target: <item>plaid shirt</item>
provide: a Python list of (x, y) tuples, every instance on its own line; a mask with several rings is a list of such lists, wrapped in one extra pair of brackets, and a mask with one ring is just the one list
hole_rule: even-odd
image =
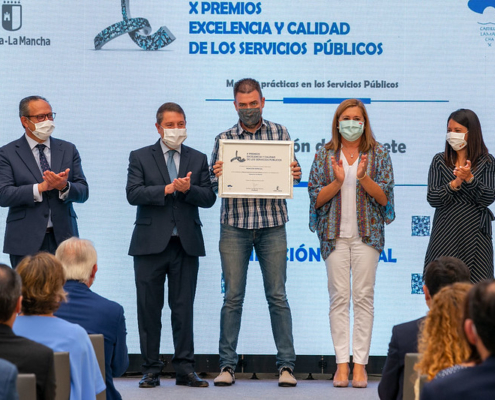
[[(220, 222), (234, 227), (246, 229), (258, 229), (279, 226), (286, 223), (288, 219), (286, 199), (239, 198), (222, 198)], [(219, 139), (254, 140), (291, 140), (287, 130), (284, 126), (263, 120), (261, 126), (254, 134), (244, 130), (239, 122), (230, 129), (217, 135), (215, 139), (215, 144), (210, 161), (210, 176), (214, 191), (218, 191), (218, 181), (213, 172), (213, 166), (218, 159), (219, 143)], [(294, 180), (294, 184), (298, 184), (299, 180)]]

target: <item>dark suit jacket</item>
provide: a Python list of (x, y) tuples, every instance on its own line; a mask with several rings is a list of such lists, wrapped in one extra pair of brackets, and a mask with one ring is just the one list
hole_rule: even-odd
[(206, 155), (189, 147), (182, 145), (178, 177), (185, 177), (188, 172), (192, 172), (190, 190), (186, 193), (176, 192), (176, 195), (164, 195), (165, 186), (171, 183), (165, 161), (160, 141), (152, 145), (130, 153), (127, 184), (126, 189), (128, 202), (137, 207), (135, 226), (130, 245), (129, 252), (131, 256), (157, 254), (165, 250), (172, 234), (175, 222), (183, 249), (189, 256), (205, 256), (205, 250), (198, 207), (209, 208), (215, 203), (216, 197), (211, 187)]
[(37, 400), (54, 400), (55, 392), (54, 357), (52, 349), (46, 346), (23, 337), (15, 335), (11, 328), (8, 325), (0, 324), (0, 357), (16, 365), (19, 373), (34, 373), (36, 377)]
[(16, 366), (10, 362), (0, 358), (0, 399), (5, 400), (18, 400), (17, 385), (17, 378), (18, 372)]
[(107, 387), (107, 400), (120, 400), (121, 396), (114, 386), (113, 381), (113, 377), (119, 377), (125, 372), (129, 364), (126, 342), (126, 330), (124, 312), (123, 307), (119, 304), (109, 300), (91, 291), (86, 284), (74, 280), (70, 280), (65, 283), (64, 289), (68, 294), (68, 299), (67, 303), (62, 303), (60, 307), (55, 314), (58, 317), (81, 326), (90, 334), (103, 334), (105, 342), (105, 379)]
[(0, 206), (10, 208), (7, 218), (3, 252), (14, 255), (24, 255), (36, 253), (41, 247), (46, 231), (50, 209), (54, 233), (57, 244), (70, 237), (78, 235), (76, 219), (77, 217), (72, 205), (73, 202), (85, 202), (88, 197), (88, 186), (82, 170), (80, 158), (77, 150), (73, 144), (51, 137), (51, 170), (56, 174), (70, 167), (69, 180), (71, 186), (67, 198), (63, 201), (59, 199), (59, 191), (55, 189), (43, 193), (43, 202), (34, 202), (33, 193), (33, 184), (43, 182), (42, 175), (34, 156), (25, 137), (25, 136), (0, 148)]
[(476, 366), (464, 369), (443, 378), (434, 379), (430, 382), (426, 383), (421, 393), (420, 400), (486, 400), (495, 398), (495, 356), (491, 356), (481, 364)]
[(383, 370), (381, 380), (378, 387), (378, 393), (381, 400), (402, 400), (403, 396), (404, 367), (405, 357), (405, 353), (417, 353), (418, 349), (418, 337), (420, 324), (425, 317), (394, 326), (392, 330), (392, 337), (389, 346), (387, 358)]

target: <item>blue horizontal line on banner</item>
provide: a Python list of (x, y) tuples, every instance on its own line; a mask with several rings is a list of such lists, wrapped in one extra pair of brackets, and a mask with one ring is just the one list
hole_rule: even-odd
[[(285, 104), (339, 104), (349, 98), (284, 98), (282, 99), (265, 99), (266, 102), (281, 102)], [(450, 100), (373, 100), (369, 98), (359, 98), (364, 104), (379, 103), (448, 103)], [(231, 102), (235, 100), (231, 99), (205, 99), (205, 101), (210, 102)]]
[[(205, 101), (210, 102), (232, 102), (235, 100), (233, 99), (205, 99)], [(283, 102), (283, 100), (281, 99), (265, 99), (265, 102)]]
[[(292, 98), (286, 97), (282, 99), (284, 104), (339, 104), (349, 98)], [(371, 99), (369, 98), (358, 98), (365, 104), (371, 104)]]
[(372, 100), (373, 103), (379, 103), (377, 102), (388, 103), (447, 103), (450, 101), (448, 100)]
[[(398, 187), (427, 187), (427, 184), (396, 184), (393, 186)], [(308, 187), (308, 182), (300, 182), (300, 183), (294, 186), (295, 187)]]

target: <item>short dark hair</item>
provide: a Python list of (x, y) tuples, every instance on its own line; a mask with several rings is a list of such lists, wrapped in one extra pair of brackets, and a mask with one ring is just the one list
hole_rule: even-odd
[[(471, 166), (473, 170), (475, 170), (479, 160), (482, 155), (488, 155), (488, 150), (483, 139), (481, 125), (478, 117), (472, 110), (466, 109), (459, 109), (450, 114), (449, 118), (447, 120), (447, 124), (451, 119), (468, 129), (467, 147), (467, 159), (471, 161)], [(446, 163), (449, 167), (454, 168), (457, 158), (457, 152), (452, 149), (452, 148), (447, 141), (445, 144), (445, 151), (444, 156)]]
[(430, 262), (426, 267), (423, 279), (426, 286), (427, 287), (431, 297), (432, 297), (445, 286), (458, 282), (470, 282), (470, 271), (466, 264), (460, 259), (453, 257), (442, 256)]
[(175, 112), (183, 115), (185, 121), (186, 119), (185, 113), (181, 106), (173, 102), (168, 102), (163, 104), (162, 104), (157, 111), (156, 116), (156, 120), (159, 125), (160, 125), (163, 119), (163, 114), (166, 112)]
[(234, 101), (237, 94), (238, 93), (246, 93), (244, 94), (250, 93), (254, 91), (258, 91), (261, 99), (263, 97), (261, 89), (259, 82), (254, 79), (250, 78), (245, 78), (236, 82), (234, 85), (233, 91), (234, 95)]
[(22, 285), (20, 276), (15, 270), (4, 264), (0, 264), (0, 323), (8, 321), (14, 312), (18, 300), (21, 295)]
[(19, 104), (19, 117), (26, 116), (30, 115), (29, 114), (29, 104), (31, 101), (42, 100), (50, 104), (47, 99), (41, 96), (35, 95), (31, 96), (29, 96), (22, 99)]
[(480, 282), (473, 287), (468, 294), (469, 310), (469, 316), (472, 320), (476, 328), (477, 335), (491, 355), (495, 355), (495, 280), (491, 279)]

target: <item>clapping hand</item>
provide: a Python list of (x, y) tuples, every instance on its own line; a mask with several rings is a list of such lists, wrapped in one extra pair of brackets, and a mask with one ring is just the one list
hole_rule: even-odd
[(345, 177), (345, 172), (343, 166), (343, 162), (342, 160), (336, 161), (334, 156), (332, 156), (331, 159), (332, 167), (334, 172), (335, 178), (340, 184), (343, 184)]
[(468, 159), (464, 167), (456, 167), (453, 172), (455, 176), (461, 180), (462, 181), (469, 181), (473, 176), (471, 172), (471, 163)]

